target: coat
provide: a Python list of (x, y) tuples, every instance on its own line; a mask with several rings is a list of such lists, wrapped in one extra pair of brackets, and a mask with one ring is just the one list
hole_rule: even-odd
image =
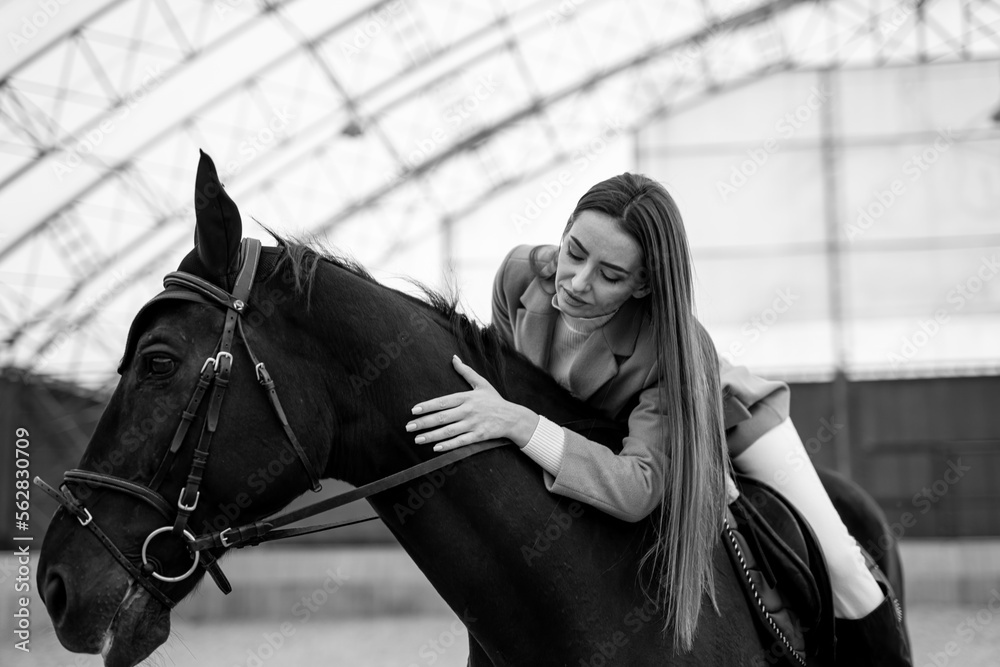
[[(669, 448), (660, 442), (656, 377), (657, 362), (651, 319), (636, 299), (629, 299), (600, 330), (587, 339), (569, 370), (569, 383), (573, 393), (607, 418), (627, 420), (628, 431), (619, 454), (564, 427), (564, 452), (557, 476), (544, 472), (546, 486), (550, 492), (576, 499), (627, 521), (638, 521), (652, 512), (661, 500), (665, 466), (669, 464)], [(493, 297), (493, 325), (510, 344), (539, 367), (547, 370), (554, 325), (559, 313), (552, 305), (555, 279), (536, 276), (529, 263), (530, 246), (520, 245), (507, 254), (495, 277)], [(786, 383), (765, 380), (720, 358), (726, 437), (731, 456), (736, 456), (763, 434), (779, 425), (789, 414), (789, 389)]]

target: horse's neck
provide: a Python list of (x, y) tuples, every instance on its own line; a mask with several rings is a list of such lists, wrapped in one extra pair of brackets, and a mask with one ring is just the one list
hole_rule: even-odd
[[(570, 652), (581, 664), (596, 655), (587, 637), (613, 637), (615, 632), (628, 637), (620, 657), (638, 664), (695, 664), (702, 656), (675, 656), (669, 638), (660, 634), (657, 617), (640, 617), (644, 599), (638, 587), (638, 562), (651, 536), (648, 524), (619, 522), (593, 507), (547, 491), (540, 468), (511, 446), (480, 453), (401, 487), (377, 494), (369, 500), (416, 564), (497, 665), (562, 664)], [(416, 447), (404, 427), (415, 402), (470, 389), (449, 363), (454, 352), (477, 368), (489, 367), (489, 359), (478, 358), (449, 331), (438, 316), (433, 326), (421, 333), (372, 385), (376, 393), (354, 398), (379, 417), (364, 422), (370, 432), (356, 434), (372, 471), (393, 472), (435, 455), (428, 447)], [(553, 380), (511, 349), (504, 348), (508, 398), (562, 423), (595, 418), (594, 411), (565, 392)], [(381, 353), (385, 333), (372, 331), (356, 340), (360, 359)], [(718, 633), (720, 620), (712, 612), (704, 615), (702, 633)], [(739, 606), (739, 632), (752, 633), (752, 621), (743, 606)], [(709, 660), (709, 664), (736, 664), (740, 661)], [(717, 646), (712, 655), (727, 652)], [(604, 438), (621, 438), (605, 431)]]
[[(595, 416), (546, 374), (512, 348), (484, 335), (488, 343), (476, 345), (462, 340), (445, 315), (380, 286), (367, 284), (350, 300), (363, 305), (355, 311), (346, 310), (345, 304), (337, 304), (338, 322), (328, 322), (316, 336), (327, 345), (331, 363), (351, 355), (340, 397), (331, 397), (348, 419), (341, 439), (342, 452), (332, 452), (329, 472), (353, 484), (366, 483), (435, 455), (429, 446), (414, 448), (412, 436), (403, 430), (413, 405), (428, 399), (469, 390), (470, 386), (454, 369), (451, 359), (453, 353), (490, 380), (495, 367), (505, 368), (502, 380), (509, 399), (561, 423)], [(381, 313), (378, 320), (371, 319), (371, 312)], [(499, 387), (501, 378), (491, 379)], [(499, 365), (495, 356), (504, 357)]]
[[(648, 525), (619, 522), (585, 504), (546, 491), (541, 469), (512, 446), (486, 451), (401, 487), (382, 492), (368, 500), (447, 603), (464, 621), (498, 666), (503, 664), (563, 664), (571, 647), (578, 658), (593, 658), (593, 648), (582, 637), (606, 636), (607, 628), (640, 632), (631, 626), (633, 607), (644, 600), (636, 587), (638, 556), (644, 548)], [(387, 296), (383, 289), (356, 279), (331, 279), (329, 271), (316, 272), (323, 285), (316, 294), (336, 295), (336, 301), (305, 314), (300, 304), (289, 302), (283, 318), (271, 318), (286, 328), (271, 332), (284, 346), (292, 345), (300, 401), (288, 401), (293, 424), (301, 424), (308, 437), (301, 439), (318, 448), (333, 440), (336, 443), (329, 457), (326, 474), (359, 485), (436, 455), (428, 446), (414, 446), (413, 436), (404, 429), (415, 403), (470, 388), (454, 370), (450, 360), (456, 352), (479, 370), (490, 360), (478, 357), (451, 332), (444, 316), (423, 310), (410, 320), (416, 308), (398, 295)], [(595, 415), (513, 350), (504, 349), (508, 397), (559, 422), (587, 419)], [(670, 655), (669, 644), (662, 644), (645, 629), (654, 625), (646, 622), (640, 634), (629, 635), (628, 650), (653, 641), (659, 648), (657, 656)], [(367, 361), (372, 364), (371, 378), (359, 367)], [(330, 412), (329, 419), (316, 419), (314, 412)], [(353, 386), (350, 375), (355, 374), (364, 382)]]
[[(494, 627), (501, 635), (515, 627), (512, 617), (526, 619), (536, 613), (525, 608), (538, 606), (538, 587), (555, 577), (573, 581), (559, 593), (591, 590), (590, 579), (602, 576), (616, 582), (605, 570), (631, 562), (618, 585), (628, 587), (634, 579), (634, 526), (612, 522), (595, 509), (548, 492), (542, 483), (542, 470), (512, 446), (476, 455), (400, 489), (378, 495), (372, 502), (403, 547), (459, 616), (468, 613), (479, 619), (480, 626)], [(514, 350), (504, 348), (508, 397), (560, 423), (593, 416), (590, 411)], [(442, 340), (437, 330), (428, 340), (417, 341), (423, 347), (415, 357), (426, 358), (424, 375), (416, 377), (416, 369), (401, 370), (400, 381), (385, 385), (391, 395), (409, 396), (415, 383), (423, 399), (469, 389), (449, 365), (450, 351), (458, 351), (473, 367), (486, 368), (490, 360), (474, 358), (474, 352), (454, 340)], [(526, 578), (497, 599), (485, 595), (483, 573), (505, 571), (504, 581), (494, 581), (494, 585), (510, 585), (506, 577)], [(585, 547), (594, 553), (592, 562), (578, 565), (571, 576), (559, 571)], [(589, 543), (595, 535), (587, 529), (573, 526), (585, 524), (605, 531), (601, 554)], [(580, 614), (595, 610), (589, 599), (563, 600), (579, 606)], [(550, 621), (550, 610), (543, 605), (538, 612), (538, 623)], [(440, 356), (444, 371), (437, 369), (436, 356)], [(415, 449), (407, 436), (406, 452)], [(399, 408), (408, 410), (410, 397)], [(558, 539), (549, 539), (558, 530)]]

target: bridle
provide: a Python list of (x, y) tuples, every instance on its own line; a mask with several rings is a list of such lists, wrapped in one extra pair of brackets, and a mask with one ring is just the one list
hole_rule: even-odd
[[(262, 361), (256, 357), (243, 331), (242, 318), (247, 309), (261, 251), (260, 240), (246, 238), (241, 243), (241, 262), (231, 294), (194, 274), (173, 272), (164, 277), (164, 290), (145, 304), (133, 321), (133, 329), (145, 310), (154, 304), (167, 300), (180, 300), (225, 308), (225, 324), (214, 354), (205, 360), (196, 386), (181, 417), (168, 449), (148, 485), (105, 473), (76, 469), (67, 471), (58, 491), (37, 476), (33, 481), (89, 529), (129, 575), (169, 610), (178, 603), (156, 585), (156, 581), (174, 583), (187, 579), (200, 567), (206, 570), (225, 595), (233, 589), (210, 550), (252, 546), (262, 542), (331, 529), (378, 518), (377, 513), (363, 518), (304, 527), (277, 529), (300, 520), (403, 484), (479, 452), (509, 444), (508, 440), (492, 440), (450, 451), (400, 472), (292, 512), (279, 513), (245, 525), (197, 536), (188, 529), (188, 522), (199, 503), (200, 487), (233, 365), (233, 341), (237, 333), (254, 367), (257, 380), (267, 393), (273, 411), (282, 425), (286, 437), (307, 474), (313, 491), (319, 491), (322, 473), (312, 464), (292, 430), (277, 395), (275, 384)], [(124, 554), (98, 525), (90, 511), (71, 489), (71, 484), (103, 488), (129, 496), (150, 506), (165, 518), (166, 524), (154, 530), (145, 538), (138, 563)], [(186, 481), (175, 504), (171, 504), (158, 490), (171, 468), (203, 403), (205, 414)], [(189, 569), (176, 577), (157, 572), (155, 559), (148, 555), (149, 544), (159, 535), (170, 533), (184, 540), (192, 559)], [(130, 331), (128, 341), (132, 341), (134, 331)], [(208, 402), (203, 401), (210, 387)]]

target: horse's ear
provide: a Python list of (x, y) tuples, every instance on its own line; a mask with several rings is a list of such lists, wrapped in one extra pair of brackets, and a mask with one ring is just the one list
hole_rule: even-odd
[[(200, 274), (225, 288), (229, 288), (227, 276), (238, 269), (242, 226), (241, 217), (238, 209), (221, 184), (214, 162), (206, 153), (200, 151), (200, 158), (196, 177), (194, 202), (196, 214), (195, 248), (182, 263), (181, 270)], [(192, 264), (197, 260), (200, 265), (184, 267), (184, 264)]]

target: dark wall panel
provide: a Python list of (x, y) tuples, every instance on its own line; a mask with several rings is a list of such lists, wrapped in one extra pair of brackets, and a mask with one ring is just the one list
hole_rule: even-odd
[[(891, 522), (903, 524), (905, 537), (1000, 536), (1000, 376), (866, 381), (849, 382), (847, 392), (850, 472), (853, 478), (875, 497)], [(835, 446), (824, 446), (815, 451), (808, 446), (808, 439), (821, 419), (834, 413), (832, 384), (792, 384), (792, 417), (816, 464), (836, 467)]]

